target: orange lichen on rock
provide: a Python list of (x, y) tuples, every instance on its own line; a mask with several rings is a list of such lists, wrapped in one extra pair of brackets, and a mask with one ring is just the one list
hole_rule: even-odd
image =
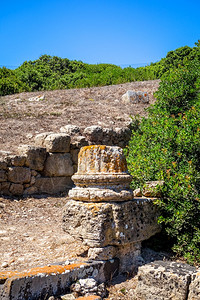
[(108, 173), (122, 173), (127, 172), (127, 166), (125, 157), (124, 157), (122, 149), (118, 147), (113, 147), (102, 145), (93, 145), (89, 146), (82, 147), (79, 153), (78, 162), (78, 174), (86, 174), (91, 173), (89, 174)]
[(76, 300), (99, 300), (102, 298), (99, 296), (93, 295), (89, 295), (91, 296), (88, 296), (76, 298)]
[(84, 263), (73, 263), (75, 264), (67, 265), (52, 265), (48, 266), (40, 267), (33, 268), (19, 272), (17, 271), (8, 271), (0, 272), (0, 282), (3, 281), (4, 281), (9, 278), (15, 277), (19, 278), (37, 276), (42, 275), (61, 274), (67, 272), (65, 271), (70, 271), (81, 267), (82, 265), (86, 266), (88, 264)]

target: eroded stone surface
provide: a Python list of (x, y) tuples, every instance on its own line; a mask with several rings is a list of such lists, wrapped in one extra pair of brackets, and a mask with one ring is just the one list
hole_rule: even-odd
[[(155, 262), (143, 266), (139, 268), (138, 277), (138, 284), (136, 288), (135, 295), (134, 299), (149, 300), (170, 300), (168, 299), (177, 300), (186, 300), (192, 275), (195, 270), (195, 268), (188, 265), (174, 262), (160, 261), (155, 261)], [(198, 299), (196, 298), (190, 298), (193, 299)]]
[(70, 137), (68, 134), (62, 133), (55, 133), (47, 136), (44, 140), (43, 144), (46, 148), (48, 152), (57, 153), (64, 153), (69, 152), (70, 148)]
[(45, 163), (44, 170), (44, 175), (47, 176), (51, 177), (52, 176), (71, 176), (73, 173), (73, 165), (71, 157), (72, 156), (68, 153), (63, 154), (59, 153), (50, 153)]
[(63, 229), (76, 238), (82, 239), (85, 244), (91, 247), (100, 247), (119, 245), (125, 245), (133, 242), (137, 243), (148, 238), (156, 233), (160, 231), (160, 227), (157, 223), (157, 209), (151, 200), (145, 199), (138, 199), (140, 200), (135, 200), (117, 203), (116, 202), (100, 203), (89, 203), (71, 200), (67, 204), (64, 211), (63, 222)]
[(8, 171), (8, 180), (14, 183), (29, 183), (31, 179), (31, 172), (29, 168), (19, 167), (10, 167)]
[(43, 147), (38, 147), (27, 145), (23, 145), (18, 148), (19, 155), (25, 155), (26, 157), (25, 165), (30, 168), (37, 171), (42, 171), (44, 167), (44, 163), (46, 159), (46, 149)]
[(93, 202), (110, 201), (124, 201), (132, 199), (132, 190), (129, 189), (129, 185), (131, 181), (131, 176), (128, 174), (126, 162), (122, 149), (118, 147), (114, 147), (102, 145), (93, 145), (81, 148), (78, 158), (78, 170), (76, 174), (72, 176), (72, 179), (76, 185), (76, 188), (72, 189), (69, 195), (71, 199), (85, 201)]
[(191, 283), (189, 289), (189, 291), (188, 300), (199, 300), (200, 298), (200, 270), (199, 270), (194, 274), (193, 274)]

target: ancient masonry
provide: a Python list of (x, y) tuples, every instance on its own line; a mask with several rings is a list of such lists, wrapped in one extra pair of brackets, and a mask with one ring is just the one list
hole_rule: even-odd
[(60, 128), (61, 133), (55, 133), (49, 132), (38, 134), (35, 138), (34, 145), (20, 145), (16, 154), (0, 151), (0, 195), (17, 196), (26, 196), (36, 194), (55, 194), (68, 191), (74, 185), (71, 176), (77, 171), (78, 155), (81, 147), (88, 145), (95, 144), (117, 145), (124, 148), (129, 140), (131, 132), (129, 128), (117, 128), (113, 129), (109, 128), (103, 128), (99, 126), (90, 126), (81, 131), (81, 129), (77, 126), (69, 125)]
[[(134, 198), (129, 186), (131, 178), (127, 171), (126, 163), (122, 149), (116, 146), (96, 145), (82, 147), (79, 154), (77, 173), (71, 177), (77, 185), (69, 193), (71, 200), (67, 201), (63, 215), (63, 229), (76, 239), (80, 239), (89, 247), (88, 256), (85, 261), (70, 261), (17, 272), (8, 271), (0, 272), (0, 300), (28, 300), (47, 299), (52, 296), (68, 295), (73, 291), (84, 297), (76, 298), (90, 300), (105, 299), (106, 295), (104, 284), (119, 273), (129, 273), (135, 270), (143, 262), (140, 254), (141, 242), (161, 230), (157, 222), (158, 211), (152, 199), (144, 198)], [(158, 261), (139, 267), (138, 282), (133, 299), (150, 300), (178, 300), (200, 300), (200, 272), (194, 267), (179, 263), (173, 262)], [(157, 186), (154, 181), (149, 187)], [(149, 193), (146, 188), (145, 193)]]
[(157, 223), (157, 212), (156, 207), (151, 200), (144, 198), (133, 199), (133, 195), (129, 187), (131, 181), (131, 177), (127, 171), (126, 162), (122, 149), (116, 146), (94, 145), (82, 147), (79, 154), (78, 171), (72, 178), (75, 183), (76, 187), (69, 191), (69, 196), (71, 200), (67, 202), (64, 213), (63, 222), (63, 229), (77, 239), (80, 239), (89, 247), (88, 258), (96, 260), (109, 260), (116, 257), (120, 260), (120, 272), (132, 272), (137, 265), (137, 261), (140, 257), (141, 242), (160, 231), (160, 227)]

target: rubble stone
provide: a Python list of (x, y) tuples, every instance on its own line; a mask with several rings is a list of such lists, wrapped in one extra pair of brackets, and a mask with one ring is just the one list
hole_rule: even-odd
[(34, 170), (38, 171), (42, 171), (44, 167), (44, 163), (46, 159), (46, 149), (43, 147), (38, 147), (27, 145), (23, 145), (19, 147), (18, 146), (18, 151), (20, 154), (21, 155), (25, 155), (26, 157), (26, 161), (25, 163), (27, 167), (29, 167)]
[(21, 166), (19, 167), (25, 166), (26, 158), (26, 156), (24, 155), (14, 155), (16, 156), (11, 156), (11, 162), (12, 166)]
[(55, 134), (51, 134), (46, 137), (43, 143), (44, 147), (46, 147), (47, 151), (53, 153), (65, 153), (69, 152), (70, 148), (70, 140), (71, 140), (69, 135), (64, 133), (53, 133)]
[(76, 126), (77, 125), (73, 125), (67, 124), (69, 125), (66, 125), (60, 128), (60, 132), (65, 133), (71, 136), (76, 135), (80, 133), (80, 127)]
[(134, 104), (142, 102), (143, 103), (149, 103), (149, 97), (147, 93), (145, 92), (137, 91), (133, 91), (129, 90), (123, 95), (122, 96), (122, 102), (126, 104), (129, 103), (134, 103)]
[(143, 187), (142, 191), (142, 195), (146, 197), (161, 197), (160, 187), (164, 185), (164, 181), (148, 181), (148, 183), (147, 181)]
[(10, 185), (10, 192), (14, 195), (18, 195), (18, 196), (23, 194), (23, 192), (24, 188), (22, 184), (11, 183), (13, 184)]
[(29, 183), (31, 179), (31, 172), (29, 168), (21, 167), (10, 167), (8, 171), (8, 180), (14, 183), (21, 183), (21, 184), (25, 183)]
[(84, 136), (86, 136), (87, 140), (88, 140), (90, 145), (93, 144), (102, 144), (103, 134), (103, 130), (101, 126), (98, 126), (94, 125), (92, 126), (86, 127), (83, 132)]

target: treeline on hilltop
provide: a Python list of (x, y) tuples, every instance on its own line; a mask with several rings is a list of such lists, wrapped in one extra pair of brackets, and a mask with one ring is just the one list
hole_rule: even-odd
[(170, 70), (188, 63), (198, 57), (199, 58), (198, 45), (192, 48), (187, 46), (182, 47), (168, 53), (166, 57), (155, 63), (151, 63), (149, 66), (136, 68), (128, 67), (124, 69), (118, 66), (111, 64), (87, 64), (80, 61), (73, 61), (66, 58), (62, 58), (55, 56), (43, 55), (38, 59), (34, 61), (25, 61), (21, 66), (14, 70), (8, 69), (4, 67), (0, 69), (0, 96), (17, 93), (25, 91), (33, 91), (50, 90), (101, 86), (125, 83), (127, 82), (160, 79), (163, 74)]

